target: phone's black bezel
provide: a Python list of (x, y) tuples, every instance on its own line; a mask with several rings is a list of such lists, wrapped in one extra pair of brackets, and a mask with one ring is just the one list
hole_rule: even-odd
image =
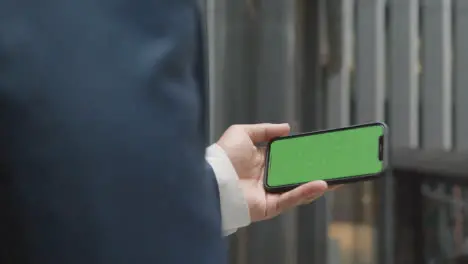
[(270, 151), (270, 147), (272, 143), (278, 140), (281, 140), (293, 138), (326, 133), (337, 131), (349, 130), (359, 128), (373, 126), (379, 126), (383, 127), (383, 161), (383, 169), (379, 173), (362, 175), (350, 176), (345, 178), (325, 180), (329, 186), (334, 185), (344, 184), (370, 180), (378, 178), (381, 175), (385, 173), (388, 167), (388, 158), (389, 154), (388, 139), (388, 129), (387, 125), (383, 122), (373, 122), (369, 123), (340, 128), (323, 130), (316, 131), (275, 138), (268, 143), (265, 156), (266, 156), (264, 172), (264, 178), (263, 182), (265, 190), (270, 193), (283, 193), (291, 190), (307, 182), (302, 183), (278, 186), (269, 186), (267, 182), (268, 182), (268, 175)]

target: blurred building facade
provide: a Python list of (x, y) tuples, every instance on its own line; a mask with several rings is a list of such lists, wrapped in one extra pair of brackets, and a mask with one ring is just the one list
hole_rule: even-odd
[(295, 132), (338, 127), (379, 120), (385, 121), (390, 127), (392, 151), (391, 159), (392, 171), (377, 181), (349, 185), (309, 205), (272, 220), (243, 229), (230, 239), (231, 264), (358, 264), (463, 263), (468, 251), (468, 73), (468, 1), (464, 0), (204, 0), (208, 41), (210, 121), (210, 135), (213, 142), (230, 124), (262, 122), (290, 122)]

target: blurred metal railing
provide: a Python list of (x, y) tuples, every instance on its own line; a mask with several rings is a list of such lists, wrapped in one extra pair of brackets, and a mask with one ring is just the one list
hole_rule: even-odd
[(418, 179), (412, 190), (421, 198), (428, 183), (419, 176), (434, 173), (457, 183), (466, 181), (468, 152), (468, 76), (465, 72), (468, 68), (468, 1), (463, 0), (206, 0), (206, 14), (208, 30), (210, 93), (210, 119), (212, 141), (232, 123), (271, 122), (290, 122), (296, 131), (307, 131), (322, 128), (338, 127), (384, 119), (391, 128), (392, 161), (395, 171), (378, 181), (351, 185), (313, 204), (273, 220), (244, 229), (232, 238), (231, 259), (233, 264), (264, 264), (285, 263), (289, 264), (322, 263), (339, 264), (401, 263), (395, 258), (401, 245), (396, 248), (396, 224), (399, 210), (395, 210), (396, 195), (402, 187), (394, 180), (413, 176)]

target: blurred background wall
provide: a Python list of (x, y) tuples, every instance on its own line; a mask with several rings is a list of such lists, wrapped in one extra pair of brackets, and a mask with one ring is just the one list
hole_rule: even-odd
[(208, 38), (209, 114), (211, 140), (215, 141), (230, 124), (262, 122), (289, 122), (295, 132), (338, 127), (379, 120), (385, 121), (390, 127), (392, 152), (390, 173), (376, 181), (349, 185), (309, 205), (272, 220), (240, 230), (230, 238), (231, 264), (329, 264), (458, 263), (468, 252), (468, 223), (467, 219), (468, 187), (468, 0), (204, 0)]

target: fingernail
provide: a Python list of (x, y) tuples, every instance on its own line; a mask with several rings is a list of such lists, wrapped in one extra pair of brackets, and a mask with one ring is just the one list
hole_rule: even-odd
[(324, 181), (323, 180), (324, 187), (327, 188), (328, 188), (328, 183)]

